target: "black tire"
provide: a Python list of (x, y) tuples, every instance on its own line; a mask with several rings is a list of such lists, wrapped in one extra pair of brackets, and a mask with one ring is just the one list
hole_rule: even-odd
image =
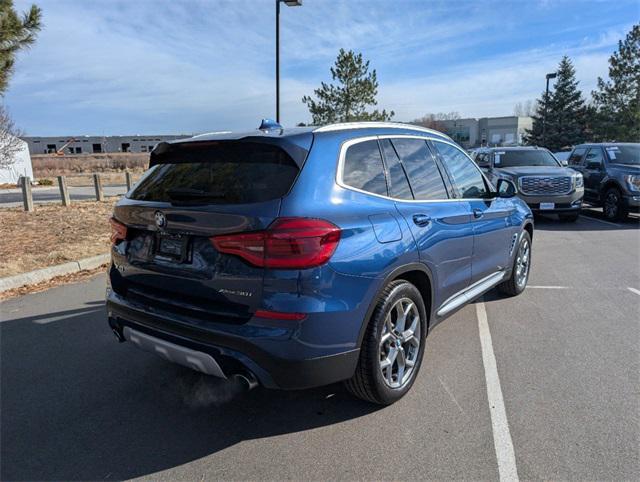
[[(344, 382), (347, 390), (357, 397), (376, 404), (387, 405), (394, 403), (401, 398), (409, 391), (417, 376), (423, 358), (427, 324), (427, 316), (424, 302), (420, 293), (414, 285), (404, 280), (396, 280), (388, 284), (379, 297), (363, 338), (358, 364), (354, 376), (350, 379)], [(381, 366), (381, 339), (386, 326), (385, 322), (392, 309), (404, 299), (412, 300), (419, 315), (419, 323), (420, 332), (416, 337), (419, 341), (417, 356), (411, 372), (402, 386), (394, 388), (388, 385), (383, 376)], [(405, 355), (403, 350), (403, 360)]]
[(579, 212), (575, 212), (577, 213), (563, 214), (559, 214), (559, 218), (561, 221), (568, 222), (576, 222), (579, 217)]
[[(514, 254), (514, 258), (510, 278), (498, 285), (498, 290), (503, 294), (509, 296), (516, 296), (523, 292), (526, 287), (530, 273), (531, 257), (531, 246), (532, 246), (530, 234), (525, 230), (521, 235), (517, 248)], [(526, 274), (523, 282), (519, 280), (517, 268), (523, 246), (527, 243), (529, 248), (527, 268)]]
[(620, 192), (616, 187), (611, 187), (605, 191), (603, 202), (603, 213), (605, 218), (612, 221), (624, 219), (628, 213), (622, 202), (622, 197)]

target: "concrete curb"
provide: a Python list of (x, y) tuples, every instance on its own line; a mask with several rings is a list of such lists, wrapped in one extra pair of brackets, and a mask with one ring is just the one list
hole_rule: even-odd
[(34, 284), (52, 279), (57, 276), (65, 275), (87, 270), (94, 269), (110, 261), (110, 254), (104, 254), (45, 268), (8, 277), (0, 278), (0, 293), (27, 285)]

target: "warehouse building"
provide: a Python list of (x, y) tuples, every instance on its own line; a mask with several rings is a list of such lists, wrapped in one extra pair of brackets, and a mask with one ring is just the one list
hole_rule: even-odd
[(532, 128), (532, 118), (519, 116), (507, 116), (503, 117), (487, 117), (478, 119), (472, 118), (438, 121), (442, 125), (444, 132), (463, 147), (467, 148), (478, 147), (482, 145), (493, 146), (501, 146), (518, 145), (523, 144), (524, 140), (525, 131)]
[(159, 142), (192, 137), (191, 133), (182, 135), (151, 135), (129, 136), (82, 136), (34, 137), (21, 137), (28, 143), (30, 155), (43, 154), (52, 154), (61, 151), (66, 155), (73, 154), (89, 154), (135, 152), (150, 152)]

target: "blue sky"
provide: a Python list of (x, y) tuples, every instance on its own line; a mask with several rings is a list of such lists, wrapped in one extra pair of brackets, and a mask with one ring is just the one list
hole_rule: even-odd
[[(14, 76), (4, 100), (17, 124), (29, 135), (52, 135), (184, 133), (257, 127), (260, 117), (275, 117), (274, 96), (274, 0), (103, 0), (34, 0), (43, 10), (45, 27), (33, 49), (19, 53)], [(639, 1), (538, 1), (324, 0), (304, 0), (302, 7), (281, 7), (281, 115), (284, 126), (311, 120), (300, 98), (330, 78), (329, 69), (341, 47), (362, 52), (379, 74), (379, 107), (395, 110), (397, 121), (411, 120), (428, 112), (458, 111), (463, 117), (511, 115), (515, 103), (538, 97), (544, 86), (544, 74), (553, 70), (565, 53), (574, 60), (581, 89), (589, 93), (599, 77), (607, 74), (607, 59), (632, 25), (640, 19)], [(17, 9), (26, 10), (32, 1), (16, 0)]]

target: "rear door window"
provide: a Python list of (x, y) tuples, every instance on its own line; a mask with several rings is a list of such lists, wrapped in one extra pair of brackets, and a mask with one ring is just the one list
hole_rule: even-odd
[(299, 168), (287, 153), (276, 145), (246, 142), (209, 142), (175, 146), (163, 156), (161, 162), (153, 167), (137, 185), (129, 197), (136, 200), (189, 203), (194, 202), (220, 204), (254, 203), (271, 200), (281, 197), (288, 192), (296, 178)]
[(447, 199), (448, 195), (441, 175), (437, 165), (425, 141), (420, 139), (402, 138), (393, 138), (392, 143), (401, 160), (407, 174), (414, 196), (416, 200), (430, 200)]
[(486, 198), (490, 191), (479, 169), (469, 157), (464, 154), (461, 150), (451, 145), (437, 141), (433, 141), (436, 148), (440, 154), (456, 188), (462, 198)]
[(394, 148), (389, 139), (382, 139), (380, 143), (389, 175), (389, 188), (391, 197), (398, 199), (409, 200), (414, 199), (404, 168)]
[(387, 196), (388, 194), (382, 159), (377, 140), (370, 140), (359, 142), (348, 147), (345, 156), (343, 170), (343, 183), (348, 186), (371, 193)]

